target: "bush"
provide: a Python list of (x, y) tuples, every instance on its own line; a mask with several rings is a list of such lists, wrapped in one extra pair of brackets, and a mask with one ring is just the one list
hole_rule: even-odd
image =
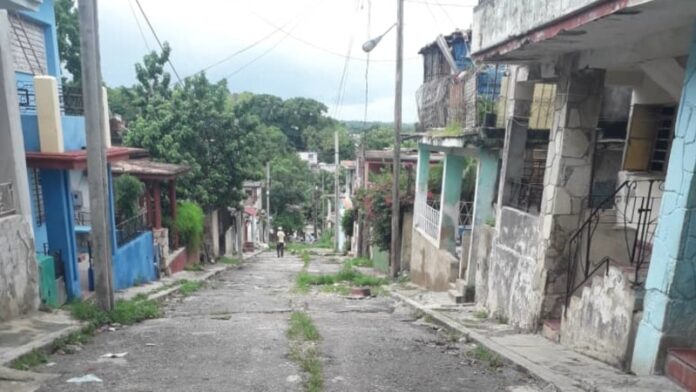
[(115, 193), (116, 217), (119, 222), (129, 219), (137, 215), (139, 211), (138, 201), (145, 191), (145, 187), (143, 183), (135, 177), (129, 174), (125, 174), (115, 178), (113, 182)]
[(177, 214), (175, 222), (175, 227), (179, 237), (189, 251), (195, 251), (199, 249), (202, 243), (204, 226), (204, 214), (201, 208), (194, 202), (181, 202), (177, 208)]

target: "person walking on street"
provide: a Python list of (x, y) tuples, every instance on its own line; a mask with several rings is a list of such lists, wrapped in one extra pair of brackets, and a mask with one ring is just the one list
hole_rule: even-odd
[(278, 227), (278, 230), (276, 234), (277, 238), (277, 246), (276, 244), (277, 252), (277, 257), (282, 258), (280, 257), (284, 257), (285, 234), (282, 228), (283, 227)]

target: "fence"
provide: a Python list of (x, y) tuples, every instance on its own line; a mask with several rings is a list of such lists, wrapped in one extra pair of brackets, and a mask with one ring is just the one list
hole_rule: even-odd
[(72, 115), (79, 116), (84, 115), (83, 96), (81, 87), (76, 88), (74, 87), (65, 87), (65, 85), (62, 89), (62, 95), (63, 101), (64, 111), (66, 115)]
[(117, 246), (120, 247), (124, 245), (138, 236), (143, 233), (149, 231), (146, 219), (146, 213), (141, 213), (141, 214), (126, 220), (118, 224), (116, 228), (117, 240)]
[(543, 192), (543, 185), (538, 183), (518, 182), (511, 182), (510, 185), (511, 188), (510, 197), (506, 204), (508, 206), (530, 213), (538, 213), (540, 209)]
[(74, 216), (74, 221), (76, 225), (83, 226), (90, 226), (91, 224), (90, 212), (88, 211), (75, 211)]
[(434, 239), (438, 238), (439, 231), (440, 211), (425, 203), (423, 203), (416, 207), (416, 222), (417, 226), (421, 228), (427, 235)]
[(16, 208), (15, 204), (14, 197), (13, 183), (8, 182), (6, 183), (0, 183), (0, 217), (11, 215), (16, 213)]

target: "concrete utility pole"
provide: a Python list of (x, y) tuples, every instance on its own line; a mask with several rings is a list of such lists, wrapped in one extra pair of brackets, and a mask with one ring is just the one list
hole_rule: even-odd
[(401, 128), (402, 124), (402, 86), (403, 56), (403, 0), (397, 0), (397, 18), (396, 63), (395, 90), (394, 125), (394, 133), (395, 141), (394, 145), (393, 168), (392, 207), (392, 221), (391, 226), (392, 230), (391, 245), (391, 273), (392, 277), (396, 277), (400, 271), (401, 254), (400, 243), (400, 208), (399, 189), (400, 167)]
[(335, 204), (334, 208), (335, 224), (334, 230), (335, 232), (334, 247), (336, 252), (340, 252), (339, 245), (339, 230), (340, 226), (339, 217), (339, 155), (339, 138), (338, 129), (336, 129), (334, 133), (335, 155), (335, 171), (334, 175), (335, 187)]
[(270, 162), (267, 162), (266, 167), (266, 212), (267, 225), (265, 242), (268, 244), (270, 243), (271, 219), (270, 200), (271, 177), (270, 176)]
[(88, 181), (91, 210), (91, 226), (92, 246), (94, 261), (97, 304), (102, 310), (112, 310), (114, 303), (112, 280), (112, 246), (110, 232), (110, 223), (108, 199), (108, 185), (106, 143), (106, 133), (103, 127), (105, 123), (104, 117), (102, 80), (100, 66), (100, 54), (99, 45), (97, 0), (79, 0), (78, 6), (79, 16), (83, 96), (87, 146)]

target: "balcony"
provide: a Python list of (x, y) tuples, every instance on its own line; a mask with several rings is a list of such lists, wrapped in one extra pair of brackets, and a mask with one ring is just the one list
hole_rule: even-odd
[(14, 194), (13, 183), (9, 182), (5, 183), (0, 183), (0, 217), (16, 214), (16, 206), (14, 198)]

